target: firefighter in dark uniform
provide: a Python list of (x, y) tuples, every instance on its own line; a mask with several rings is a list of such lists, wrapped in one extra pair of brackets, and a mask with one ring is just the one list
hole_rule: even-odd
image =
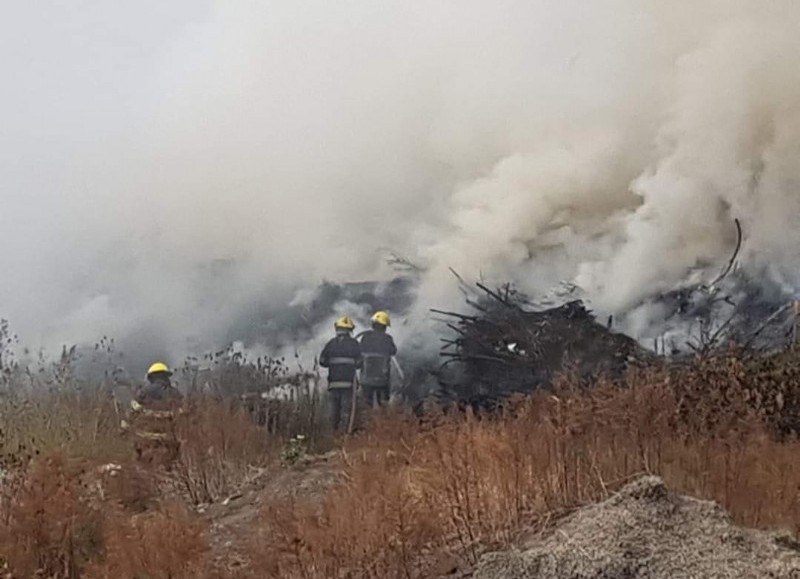
[(157, 462), (168, 465), (178, 458), (180, 446), (175, 427), (175, 419), (180, 410), (183, 400), (183, 394), (171, 384), (172, 373), (167, 365), (161, 362), (155, 362), (147, 371), (147, 384), (139, 390), (131, 403), (133, 424), (135, 440), (134, 447), (137, 459), (149, 462)]
[(387, 329), (390, 325), (390, 318), (388, 313), (384, 311), (378, 311), (372, 317), (372, 329), (365, 332), (361, 335), (360, 343), (363, 360), (363, 368), (361, 372), (361, 383), (367, 400), (370, 406), (376, 407), (385, 405), (389, 401), (390, 395), (391, 367), (392, 357), (396, 355), (397, 349), (392, 337), (387, 333)]
[(319, 358), (320, 366), (328, 369), (328, 395), (332, 426), (335, 432), (342, 426), (344, 417), (349, 415), (353, 397), (357, 370), (363, 365), (359, 343), (352, 335), (355, 325), (351, 319), (345, 316), (337, 320), (334, 325), (336, 334), (325, 346)]

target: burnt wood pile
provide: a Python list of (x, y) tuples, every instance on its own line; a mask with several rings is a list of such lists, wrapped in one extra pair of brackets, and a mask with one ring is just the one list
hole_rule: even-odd
[(525, 296), (506, 286), (494, 291), (483, 284), (476, 284), (480, 294), (467, 300), (471, 313), (464, 313), (434, 310), (453, 334), (443, 340), (444, 344), (440, 355), (444, 358), (443, 371), (451, 367), (459, 377), (456, 384), (451, 383), (446, 388), (459, 389), (458, 398), (503, 396), (516, 392), (528, 392), (549, 386), (558, 372), (568, 371), (587, 378), (601, 374), (619, 376), (632, 364), (637, 364), (653, 358), (653, 354), (645, 350), (632, 337), (612, 331), (607, 324), (601, 324), (579, 299), (551, 309), (531, 310)]

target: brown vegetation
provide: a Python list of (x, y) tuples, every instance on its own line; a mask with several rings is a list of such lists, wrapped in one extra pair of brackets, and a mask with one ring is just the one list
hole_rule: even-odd
[[(227, 402), (202, 399), (192, 406), (183, 425), (181, 459), (169, 473), (140, 470), (122, 451), (124, 435), (104, 426), (113, 407), (100, 411), (100, 420), (82, 423), (81, 432), (59, 445), (52, 438), (32, 452), (17, 453), (10, 443), (4, 447), (6, 469), (0, 511), (0, 556), (7, 577), (260, 577), (427, 577), (474, 564), (486, 549), (515, 542), (521, 534), (551, 526), (556, 519), (580, 505), (603, 498), (641, 473), (658, 474), (677, 492), (716, 500), (746, 526), (794, 529), (800, 520), (798, 444), (788, 425), (800, 380), (791, 359), (750, 364), (732, 355), (679, 368), (634, 370), (618, 381), (597, 379), (590, 385), (570, 375), (562, 376), (553, 391), (516, 399), (499, 414), (481, 416), (465, 413), (428, 415), (423, 422), (401, 410), (376, 414), (365, 432), (338, 445), (345, 481), (315, 498), (261, 496), (262, 512), (236, 549), (246, 554), (245, 564), (235, 570), (214, 567), (215, 554), (207, 521), (189, 507), (229, 496), (258, 467), (262, 477), (276, 467), (282, 440), (271, 438), (241, 410)], [(7, 414), (6, 439), (23, 440), (12, 414)], [(116, 457), (122, 469), (110, 473), (98, 468), (108, 456)], [(76, 402), (54, 397), (60, 405)], [(53, 416), (70, 415), (64, 408)]]

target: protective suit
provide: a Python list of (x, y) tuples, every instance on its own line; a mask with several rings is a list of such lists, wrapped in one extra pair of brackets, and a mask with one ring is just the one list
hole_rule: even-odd
[(362, 364), (361, 350), (358, 341), (352, 337), (352, 331), (355, 326), (350, 318), (345, 317), (338, 319), (335, 325), (336, 336), (329, 341), (322, 350), (319, 360), (320, 366), (328, 369), (328, 397), (331, 421), (334, 431), (341, 429), (352, 405), (353, 389), (355, 385), (357, 370), (361, 368)]
[(386, 331), (391, 322), (386, 312), (377, 312), (372, 319), (372, 329), (363, 333), (360, 338), (360, 344), (363, 360), (363, 368), (361, 372), (361, 382), (367, 402), (374, 407), (384, 405), (389, 401), (391, 386), (391, 358), (396, 355), (397, 349), (393, 339)]
[(176, 431), (175, 419), (181, 408), (183, 400), (183, 394), (173, 386), (170, 378), (172, 374), (168, 367), (161, 362), (151, 365), (147, 375), (147, 384), (140, 389), (131, 403), (131, 421), (135, 438), (134, 447), (137, 459), (147, 462), (157, 462), (168, 465), (178, 458), (180, 446)]

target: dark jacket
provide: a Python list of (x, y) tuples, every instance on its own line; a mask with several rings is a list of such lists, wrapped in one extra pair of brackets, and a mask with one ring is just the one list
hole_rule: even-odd
[(391, 378), (391, 358), (398, 352), (392, 337), (384, 331), (372, 329), (362, 333), (360, 342), (364, 363), (364, 369), (361, 376), (363, 385), (374, 387), (389, 387)]
[(362, 353), (367, 354), (377, 354), (389, 357), (396, 355), (397, 349), (392, 337), (384, 331), (370, 330), (366, 330), (361, 337), (360, 344)]
[(340, 388), (352, 386), (356, 371), (362, 366), (361, 350), (358, 341), (350, 335), (341, 334), (331, 339), (324, 347), (319, 359), (320, 366), (328, 369), (328, 383), (330, 388)]
[(172, 410), (181, 404), (183, 398), (182, 393), (167, 381), (156, 381), (147, 383), (144, 387), (140, 389), (136, 396), (136, 400), (143, 406), (153, 410)]
[(174, 421), (183, 401), (183, 396), (181, 392), (172, 386), (167, 379), (150, 382), (140, 389), (134, 400), (141, 405), (141, 409), (135, 409), (132, 419), (135, 430), (138, 436), (153, 440), (163, 440), (174, 437)]

